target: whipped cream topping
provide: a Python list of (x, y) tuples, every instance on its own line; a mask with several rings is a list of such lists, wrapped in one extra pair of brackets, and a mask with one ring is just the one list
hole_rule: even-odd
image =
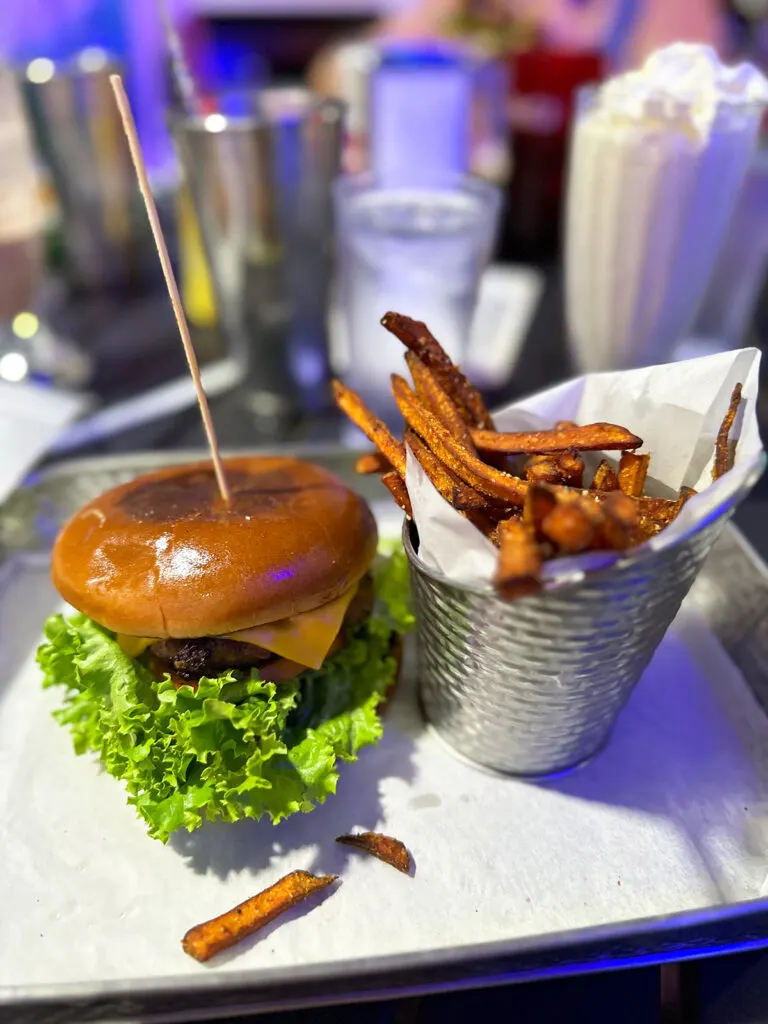
[(745, 62), (732, 66), (724, 65), (713, 48), (704, 44), (676, 43), (652, 53), (641, 68), (612, 78), (602, 85), (597, 92), (594, 112), (615, 124), (638, 122), (650, 127), (680, 128), (705, 139), (716, 125), (725, 128), (730, 118), (747, 108), (768, 104), (768, 80), (757, 67)]

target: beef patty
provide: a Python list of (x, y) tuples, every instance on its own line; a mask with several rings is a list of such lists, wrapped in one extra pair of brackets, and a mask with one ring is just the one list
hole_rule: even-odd
[[(158, 641), (149, 650), (161, 663), (165, 663), (172, 672), (185, 680), (196, 680), (205, 675), (215, 675), (230, 669), (246, 670), (265, 664), (276, 657), (272, 652), (252, 644), (214, 637), (205, 637), (190, 639), (170, 639)], [(370, 575), (366, 575), (360, 582), (358, 589), (347, 610), (342, 626), (342, 631), (359, 625), (371, 614), (374, 599), (373, 582)]]

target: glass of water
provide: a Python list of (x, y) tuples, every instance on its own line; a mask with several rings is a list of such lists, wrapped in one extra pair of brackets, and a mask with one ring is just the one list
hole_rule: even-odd
[(397, 422), (397, 412), (389, 385), (390, 373), (404, 370), (402, 346), (380, 324), (381, 317), (390, 310), (424, 321), (454, 361), (461, 362), (468, 342), (480, 278), (490, 258), (499, 217), (500, 190), (487, 182), (467, 176), (454, 176), (430, 187), (384, 187), (367, 175), (340, 177), (335, 187), (339, 256), (339, 314), (344, 337), (344, 379), (384, 421)]

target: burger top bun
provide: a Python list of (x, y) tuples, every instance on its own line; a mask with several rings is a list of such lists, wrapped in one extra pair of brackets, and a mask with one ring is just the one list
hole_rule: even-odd
[(331, 473), (309, 463), (281, 457), (238, 457), (224, 461), (233, 501), (227, 508), (220, 497), (210, 462), (164, 469), (108, 491), (87, 504), (64, 526), (55, 543), (52, 559), (52, 580), (64, 600), (112, 631), (141, 637), (186, 638), (220, 635), (275, 621), (317, 608), (343, 593), (367, 572), (377, 549), (377, 528), (366, 502)]

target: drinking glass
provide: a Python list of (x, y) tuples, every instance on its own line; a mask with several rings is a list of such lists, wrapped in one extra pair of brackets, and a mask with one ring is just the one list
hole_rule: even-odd
[(499, 217), (500, 189), (483, 180), (466, 176), (452, 177), (430, 187), (384, 187), (367, 175), (341, 177), (335, 185), (340, 310), (346, 339), (345, 380), (383, 420), (390, 422), (397, 417), (389, 386), (389, 374), (403, 371), (402, 348), (379, 324), (381, 317), (390, 309), (425, 322), (453, 360), (460, 361), (466, 349), (481, 275), (490, 258)]

